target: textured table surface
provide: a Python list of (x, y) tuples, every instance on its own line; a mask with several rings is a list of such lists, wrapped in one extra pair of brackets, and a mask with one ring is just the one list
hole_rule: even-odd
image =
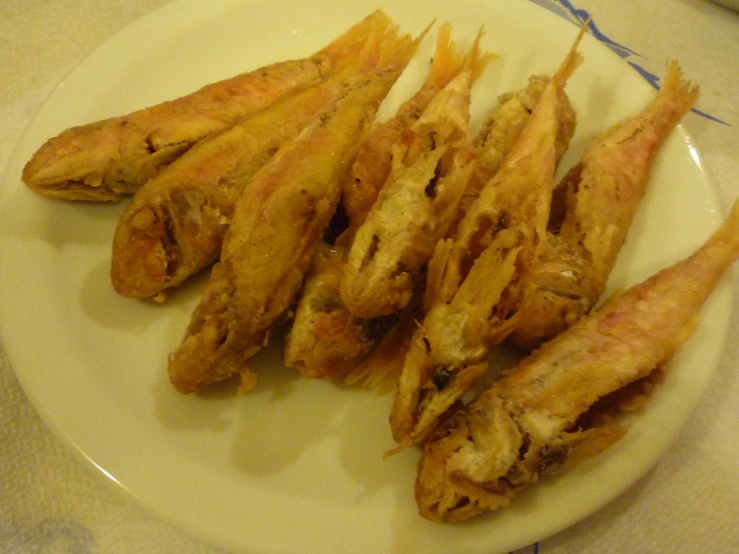
[[(521, 552), (546, 554), (623, 553), (722, 554), (739, 551), (739, 361), (739, 307), (735, 306), (730, 336), (720, 368), (703, 399), (674, 444), (653, 469), (622, 496), (577, 525)], [(0, 553), (177, 553), (208, 554), (222, 551), (150, 516), (132, 500), (112, 488), (68, 452), (45, 427), (23, 394), (0, 344)], [(633, 60), (646, 71), (660, 75), (667, 59), (678, 58), (687, 76), (701, 84), (702, 94), (698, 109), (721, 122), (691, 113), (683, 122), (695, 138), (726, 207), (739, 192), (739, 14), (703, 0), (577, 0), (573, 3), (539, 0), (543, 4), (568, 16), (578, 9), (588, 11), (604, 35), (640, 54)], [(0, 0), (0, 170), (9, 162), (13, 148), (41, 102), (75, 65), (122, 27), (164, 4), (168, 0)]]

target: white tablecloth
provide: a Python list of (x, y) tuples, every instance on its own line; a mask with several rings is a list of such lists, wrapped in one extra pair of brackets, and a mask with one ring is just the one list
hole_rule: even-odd
[[(739, 381), (737, 357), (739, 342), (739, 309), (735, 305), (731, 336), (720, 368), (704, 398), (675, 443), (656, 466), (625, 494), (577, 525), (521, 552), (548, 554), (622, 553), (727, 554), (739, 551)], [(222, 551), (156, 519), (123, 494), (111, 488), (61, 446), (36, 415), (17, 382), (0, 343), (0, 553), (213, 553)], [(573, 2), (537, 1), (568, 15), (576, 8), (589, 11), (602, 34), (639, 54), (629, 58), (646, 71), (661, 74), (668, 58), (678, 58), (686, 74), (702, 86), (699, 110), (723, 122), (692, 114), (683, 121), (696, 140), (726, 206), (739, 194), (739, 15), (725, 8), (702, 0), (577, 0)], [(168, 2), (164, 0), (0, 0), (0, 169), (5, 167), (21, 134), (44, 98), (63, 77), (103, 41), (128, 23)]]

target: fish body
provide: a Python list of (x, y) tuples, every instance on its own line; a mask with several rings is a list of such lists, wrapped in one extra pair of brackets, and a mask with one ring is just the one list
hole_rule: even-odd
[(297, 368), (303, 376), (313, 378), (328, 378), (345, 373), (369, 354), (378, 338), (382, 336), (390, 322), (386, 320), (356, 318), (350, 314), (341, 301), (339, 291), (339, 285), (343, 272), (345, 253), (343, 248), (324, 244), (318, 250), (312, 263), (311, 272), (307, 275), (295, 309), (295, 314), (285, 346), (285, 362), (287, 366)]
[[(487, 116), (475, 138), (476, 162), (459, 204), (459, 219), (467, 213), (484, 187), (497, 173), (505, 156), (516, 141), (550, 79), (547, 75), (532, 75), (529, 79), (527, 86), (517, 91), (500, 95), (496, 108)], [(563, 94), (559, 120), (556, 153), (556, 158), (558, 162), (566, 150), (574, 134), (576, 123), (576, 115), (567, 96)]]
[(377, 11), (356, 25), (323, 49), (308, 58), (275, 63), (229, 79), (208, 85), (188, 95), (125, 115), (68, 129), (45, 143), (32, 157), (23, 170), (22, 179), (29, 188), (46, 196), (75, 200), (114, 201), (134, 192), (162, 168), (179, 157), (193, 145), (207, 136), (224, 130), (240, 120), (260, 112), (278, 100), (314, 84), (356, 58), (372, 30), (378, 27), (387, 28), (391, 22), (383, 12)]
[(402, 103), (393, 117), (383, 122), (376, 122), (362, 141), (352, 166), (350, 176), (343, 188), (342, 204), (350, 220), (353, 234), (365, 218), (379, 191), (388, 178), (391, 169), (393, 148), (400, 143), (403, 131), (416, 122), (432, 100), (461, 71), (465, 60), (451, 39), (451, 26), (447, 22), (441, 26), (438, 35), (433, 60), (428, 74), (422, 85), (412, 96)]
[(545, 87), (537, 104), (494, 177), (488, 182), (461, 221), (454, 237), (438, 243), (429, 266), (424, 303), (427, 307), (426, 315), (414, 334), (401, 371), (390, 418), (392, 434), (401, 449), (423, 440), (449, 408), (458, 401), (487, 370), (489, 347), (503, 340), (517, 324), (533, 291), (529, 276), (538, 259), (545, 237), (557, 158), (557, 141), (562, 111), (567, 104), (563, 99), (565, 82), (582, 60), (577, 48), (582, 32), (557, 72)]
[(237, 201), (250, 179), (284, 143), (293, 138), (324, 109), (353, 87), (362, 82), (377, 71), (377, 51), (381, 46), (385, 28), (376, 28), (358, 59), (314, 86), (293, 95), (219, 133), (201, 141), (151, 179), (137, 191), (117, 224), (112, 251), (111, 278), (115, 290), (121, 295), (131, 297), (153, 297), (180, 283), (217, 259)]
[(531, 350), (542, 342), (555, 336), (584, 315), (593, 307), (605, 288), (610, 272), (625, 241), (635, 212), (646, 190), (650, 169), (663, 143), (680, 120), (697, 101), (699, 90), (684, 79), (677, 64), (671, 62), (661, 89), (650, 104), (638, 114), (614, 126), (594, 139), (578, 164), (571, 169), (558, 187), (564, 197), (561, 220), (553, 223), (541, 263), (533, 278), (539, 290), (532, 301), (529, 317), (512, 333), (511, 340), (520, 347)]
[(405, 307), (412, 296), (422, 269), (431, 257), (436, 240), (444, 237), (449, 226), (456, 216), (456, 208), (474, 163), (472, 140), (469, 130), (469, 105), (472, 86), (484, 69), (490, 57), (479, 50), (480, 33), (466, 59), (465, 66), (449, 84), (435, 96), (416, 123), (410, 128), (394, 153), (393, 167), (368, 215), (357, 231), (349, 251), (340, 290), (342, 300), (353, 315), (370, 318), (390, 315)]
[(296, 296), (313, 257), (318, 243), (338, 204), (342, 185), (356, 152), (356, 137), (362, 135), (373, 120), (379, 105), (416, 50), (417, 45), (406, 36), (401, 39), (384, 43), (382, 55), (388, 57), (379, 63), (377, 74), (351, 90), (303, 130), (298, 137), (281, 148), (268, 163), (257, 172), (237, 203), (231, 225), (225, 239), (219, 263), (215, 265), (200, 302), (194, 312), (182, 343), (169, 359), (169, 379), (180, 392), (186, 393), (236, 374), (242, 376), (242, 388), (252, 388), (255, 377), (246, 366), (247, 360), (266, 343), (271, 326), (283, 319)]
[(295, 309), (295, 316), (286, 342), (285, 355), (286, 364), (299, 370), (304, 376), (325, 378), (334, 377), (353, 368), (371, 352), (387, 331), (395, 326), (395, 317), (363, 318), (351, 314), (341, 299), (339, 288), (348, 251), (357, 230), (364, 220), (389, 174), (392, 162), (392, 151), (401, 143), (403, 135), (417, 121), (432, 100), (462, 69), (465, 59), (451, 40), (451, 26), (445, 23), (439, 30), (433, 61), (426, 79), (419, 89), (403, 103), (392, 118), (381, 123), (376, 122), (362, 140), (348, 178), (342, 189), (342, 204), (349, 220), (349, 225), (330, 248), (326, 245), (318, 250), (310, 272), (307, 276)]
[(451, 415), (433, 434), (425, 446), (416, 484), (416, 496), (421, 514), (430, 519), (442, 521), (460, 521), (507, 505), (517, 492), (535, 483), (541, 475), (561, 471), (606, 449), (627, 431), (614, 420), (614, 413), (588, 418), (599, 405), (619, 394), (623, 395), (622, 402), (604, 404), (617, 412), (631, 395), (644, 393), (643, 385), (657, 375), (694, 329), (697, 312), (718, 281), (739, 255), (739, 202), (736, 202), (726, 223), (694, 254), (624, 292), (568, 329), (507, 372), (465, 406)]

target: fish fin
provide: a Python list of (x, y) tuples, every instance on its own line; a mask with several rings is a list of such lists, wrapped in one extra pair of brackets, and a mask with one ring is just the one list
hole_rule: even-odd
[(564, 434), (553, 444), (541, 450), (538, 471), (542, 475), (557, 474), (570, 469), (594, 457), (607, 449), (623, 437), (629, 428), (617, 422), (612, 422), (605, 425), (585, 430)]
[(402, 368), (408, 346), (416, 326), (414, 316), (416, 312), (414, 307), (410, 306), (401, 312), (399, 321), (381, 338), (379, 343), (369, 356), (359, 363), (345, 378), (345, 384), (351, 386), (360, 383), (363, 387), (376, 389), (378, 395), (385, 395), (394, 391), (397, 380)]
[(378, 67), (392, 67), (401, 69), (405, 68), (418, 51), (419, 46), (430, 30), (434, 22), (431, 22), (414, 40), (410, 34), (399, 35), (397, 26), (390, 29), (381, 43), (378, 53)]
[(315, 54), (314, 57), (322, 57), (327, 58), (332, 66), (342, 66), (356, 58), (359, 51), (363, 50), (369, 39), (378, 35), (382, 36), (386, 31), (393, 21), (381, 10), (377, 10), (356, 24), (336, 39)]
[(589, 26), (590, 20), (587, 20), (581, 29), (572, 45), (570, 50), (553, 77), (553, 79), (559, 86), (563, 86), (567, 80), (578, 66), (583, 62), (583, 56), (578, 50), (581, 41)]
[(451, 39), (451, 25), (446, 21), (440, 28), (438, 33), (435, 52), (429, 73), (426, 80), (426, 84), (442, 88), (458, 74), (463, 65), (464, 57), (459, 50), (457, 46)]
[[(447, 262), (450, 256), (454, 242), (451, 238), (437, 241), (434, 252), (427, 266), (427, 271), (426, 286), (423, 299), (423, 307), (424, 313), (428, 311), (439, 296), (440, 288), (443, 281), (443, 277)], [(447, 302), (452, 298), (446, 298), (441, 300)]]
[(471, 83), (474, 84), (483, 73), (490, 61), (498, 55), (492, 52), (484, 51), (480, 48), (480, 43), (485, 33), (484, 26), (481, 26), (469, 51), (465, 57), (465, 67), (470, 68), (471, 74)]
[(670, 97), (679, 99), (685, 114), (694, 106), (698, 99), (700, 92), (700, 87), (684, 78), (678, 62), (671, 59), (668, 63), (667, 71), (660, 89), (658, 93), (658, 97)]

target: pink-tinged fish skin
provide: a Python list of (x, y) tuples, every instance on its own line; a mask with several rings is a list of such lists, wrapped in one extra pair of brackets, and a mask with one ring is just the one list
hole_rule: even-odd
[(280, 62), (207, 86), (186, 96), (122, 116), (68, 129), (45, 143), (24, 167), (22, 178), (29, 188), (45, 196), (74, 200), (97, 201), (115, 201), (134, 192), (160, 169), (173, 161), (204, 137), (226, 129), (241, 119), (257, 113), (281, 98), (315, 84), (327, 75), (356, 58), (371, 30), (380, 26), (387, 28), (391, 21), (380, 10), (353, 27), (326, 47), (309, 58)]
[(535, 483), (540, 475), (558, 472), (605, 450), (627, 431), (611, 418), (596, 420), (592, 428), (583, 424), (584, 418), (598, 403), (647, 379), (666, 364), (694, 329), (699, 309), (722, 276), (739, 256), (739, 202), (736, 202), (726, 223), (694, 254), (624, 292), (543, 346), (506, 373), (438, 428), (425, 446), (416, 484), (416, 497), (422, 516), (439, 521), (459, 521), (507, 505), (517, 492)]
[(557, 157), (557, 140), (566, 80), (583, 60), (577, 50), (581, 34), (556, 73), (546, 86), (534, 110), (495, 176), (489, 181), (460, 223), (454, 238), (438, 243), (429, 267), (429, 277), (424, 302), (429, 308), (426, 316), (415, 332), (400, 375), (390, 419), (392, 433), (399, 450), (423, 441), (450, 407), (454, 405), (487, 370), (489, 347), (503, 340), (515, 326), (533, 290), (528, 276), (537, 262), (545, 236)]
[(237, 201), (250, 179), (284, 143), (295, 137), (315, 116), (349, 90), (376, 72), (377, 55), (373, 50), (381, 48), (383, 41), (374, 41), (356, 62), (348, 65), (313, 87), (303, 90), (222, 132), (201, 141), (140, 188), (119, 220), (114, 237), (111, 268), (111, 279), (115, 290), (123, 296), (140, 298), (153, 297), (179, 284), (217, 259)]
[(430, 102), (462, 69), (464, 58), (450, 39), (451, 27), (445, 23), (439, 31), (433, 60), (428, 76), (418, 91), (401, 105), (394, 117), (382, 123), (375, 123), (361, 142), (348, 179), (342, 188), (342, 203), (350, 224), (337, 239), (332, 248), (319, 248), (297, 303), (294, 320), (286, 341), (285, 356), (286, 364), (299, 370), (302, 375), (309, 377), (330, 378), (354, 368), (372, 351), (376, 343), (392, 325), (391, 318), (360, 318), (352, 315), (341, 300), (339, 288), (347, 251), (351, 245), (357, 229), (364, 220), (380, 189), (389, 175), (393, 147), (400, 143), (403, 133), (417, 121)]
[(254, 177), (237, 203), (231, 226), (225, 239), (220, 262), (215, 266), (200, 303), (194, 313), (182, 343), (169, 359), (170, 382), (181, 392), (188, 393), (235, 374), (241, 375), (243, 388), (254, 387), (254, 376), (246, 365), (247, 360), (266, 343), (271, 326), (283, 319), (296, 296), (313, 257), (318, 242), (336, 208), (343, 182), (356, 152), (356, 137), (361, 135), (374, 118), (379, 105), (414, 53), (418, 44), (405, 39), (389, 44), (382, 54), (390, 56), (375, 76), (350, 91), (331, 108), (322, 114), (294, 140), (283, 147)]
[(568, 173), (560, 186), (564, 199), (564, 216), (562, 221), (554, 223), (555, 229), (549, 235), (549, 247), (545, 250), (540, 267), (534, 277), (540, 290), (533, 300), (530, 317), (510, 337), (520, 348), (533, 349), (544, 340), (550, 339), (587, 313), (603, 292), (610, 272), (625, 241), (634, 215), (647, 187), (650, 169), (662, 144), (680, 120), (697, 102), (699, 89), (683, 79), (677, 63), (671, 62), (663, 86), (652, 102), (637, 115), (614, 126), (594, 140), (579, 163)]
[(403, 103), (392, 118), (381, 123), (375, 123), (361, 143), (355, 161), (353, 162), (350, 176), (343, 188), (342, 203), (349, 218), (353, 234), (361, 224), (390, 173), (393, 147), (400, 142), (402, 133), (421, 117), (422, 113), (433, 99), (459, 72), (463, 66), (464, 58), (450, 38), (451, 26), (446, 22), (439, 30), (433, 61), (427, 77), (417, 92)]
[(430, 103), (416, 123), (409, 129), (403, 142), (394, 153), (393, 169), (366, 218), (357, 231), (348, 254), (340, 289), (342, 301), (353, 315), (367, 318), (391, 315), (403, 309), (411, 299), (423, 268), (431, 257), (435, 241), (445, 236), (450, 223), (456, 218), (456, 209), (474, 161), (472, 140), (469, 130), (469, 105), (472, 86), (484, 70), (491, 56), (480, 51), (481, 30), (465, 60), (465, 66)]

